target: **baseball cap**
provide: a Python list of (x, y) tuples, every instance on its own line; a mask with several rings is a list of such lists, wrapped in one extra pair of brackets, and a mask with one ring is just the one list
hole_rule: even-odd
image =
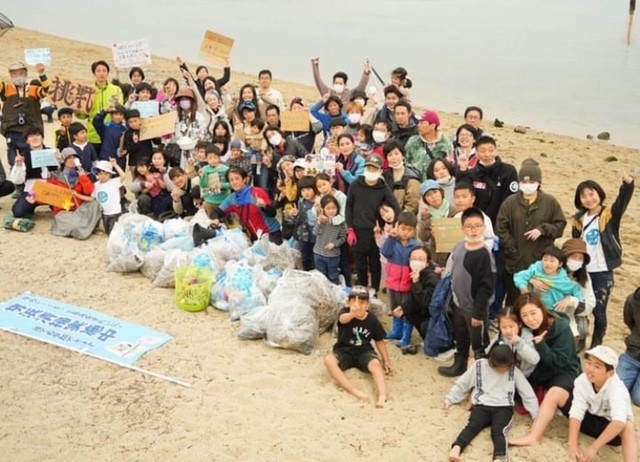
[(365, 162), (365, 166), (370, 166), (368, 165), (374, 166), (379, 169), (383, 169), (383, 161), (381, 157), (377, 155), (373, 154), (367, 158)]
[(426, 110), (422, 115), (420, 119), (420, 121), (424, 121), (429, 123), (430, 124), (440, 125), (440, 118), (437, 112), (430, 110)]
[(359, 285), (357, 285), (352, 287), (350, 292), (348, 296), (348, 298), (354, 298), (367, 299), (367, 301), (370, 297), (368, 289), (366, 287)]
[(246, 152), (246, 149), (243, 142), (240, 140), (235, 140), (231, 142), (230, 149), (238, 149), (242, 151), (242, 152)]
[(587, 351), (586, 351), (585, 355), (593, 356), (601, 361), (606, 364), (613, 367), (615, 369), (618, 364), (618, 356), (616, 352), (611, 348), (603, 345), (599, 345)]
[(256, 107), (255, 104), (251, 101), (245, 101), (240, 105), (240, 109), (241, 111), (246, 109), (252, 111), (256, 111)]

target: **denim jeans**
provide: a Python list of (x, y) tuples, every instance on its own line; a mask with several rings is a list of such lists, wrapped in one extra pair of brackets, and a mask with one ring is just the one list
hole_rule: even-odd
[(12, 213), (15, 218), (27, 218), (33, 216), (35, 213), (36, 208), (36, 204), (32, 204), (27, 201), (28, 193), (22, 193), (18, 198), (12, 207)]
[(17, 153), (17, 150), (21, 152), (23, 156), (26, 155), (26, 151), (28, 150), (28, 146), (25, 139), (23, 134), (19, 132), (8, 131), (5, 136), (7, 143), (7, 159), (11, 169), (14, 165)]
[(316, 254), (314, 254), (315, 264), (316, 269), (326, 276), (333, 284), (338, 284), (339, 280), (338, 273), (340, 262), (340, 256), (331, 257), (327, 257)]
[(629, 391), (633, 404), (640, 407), (640, 361), (634, 358), (625, 351), (620, 357), (618, 366), (617, 373), (620, 378)]
[(614, 283), (614, 278), (613, 271), (588, 273), (591, 279), (596, 302), (593, 312), (594, 316), (594, 327), (591, 348), (602, 343), (607, 327), (607, 315), (606, 311), (609, 299)]

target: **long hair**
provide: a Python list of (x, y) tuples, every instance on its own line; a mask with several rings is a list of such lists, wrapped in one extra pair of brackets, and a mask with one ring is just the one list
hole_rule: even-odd
[(537, 329), (533, 330), (534, 335), (539, 335), (551, 329), (555, 320), (554, 315), (549, 311), (541, 300), (536, 294), (530, 293), (522, 294), (516, 299), (513, 308), (516, 311), (520, 320), (522, 321), (521, 310), (526, 304), (532, 304), (542, 311), (543, 319), (542, 323)]

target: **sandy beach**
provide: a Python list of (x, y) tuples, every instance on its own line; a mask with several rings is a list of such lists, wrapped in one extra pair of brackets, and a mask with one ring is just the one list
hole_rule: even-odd
[[(212, 309), (192, 314), (175, 308), (173, 289), (156, 289), (139, 273), (128, 275), (107, 272), (106, 235), (100, 232), (83, 242), (50, 235), (50, 213), (40, 207), (35, 219), (36, 228), (27, 234), (0, 229), (0, 299), (4, 301), (26, 291), (97, 310), (171, 334), (175, 339), (142, 358), (137, 366), (188, 381), (193, 386), (185, 388), (36, 341), (0, 331), (0, 453), (5, 461), (205, 461), (256, 460), (267, 461), (402, 460), (445, 461), (452, 441), (467, 421), (468, 413), (458, 405), (445, 412), (442, 401), (453, 382), (436, 374), (439, 363), (422, 355), (402, 356), (393, 343), (388, 346), (398, 374), (388, 379), (390, 398), (384, 410), (358, 401), (336, 387), (327, 374), (321, 359), (335, 341), (328, 332), (320, 336), (320, 355), (307, 355), (269, 348), (260, 341), (248, 342), (235, 339), (239, 324), (230, 322), (227, 314)], [(577, 182), (591, 177), (602, 184), (611, 202), (616, 196), (623, 170), (640, 177), (640, 151), (529, 129), (526, 134), (515, 134), (511, 125), (496, 129), (490, 121), (499, 116), (486, 107), (485, 129), (497, 138), (501, 159), (518, 167), (527, 156), (539, 161), (543, 174), (542, 188), (558, 198), (568, 218), (574, 213), (573, 196)], [(112, 60), (110, 49), (18, 28), (1, 37), (0, 74), (6, 79), (8, 63), (23, 59), (24, 48), (50, 47), (54, 61), (46, 73), (91, 82), (90, 63), (97, 59)], [(621, 235), (625, 252), (623, 266), (615, 272), (616, 284), (609, 306), (609, 328), (604, 342), (621, 353), (627, 331), (622, 321), (622, 302), (640, 281), (640, 199), (635, 197), (622, 221)], [(541, 447), (512, 450), (512, 461), (565, 461), (568, 420), (556, 416)], [(315, 87), (277, 80), (278, 70), (274, 69), (274, 85), (288, 100), (297, 95), (309, 103), (319, 98)], [(465, 461), (488, 461), (493, 447), (486, 429), (463, 454)], [(146, 78), (161, 83), (166, 77), (179, 75), (174, 60), (154, 56)], [(352, 369), (347, 376), (373, 397), (374, 388), (370, 377)], [(251, 74), (233, 73), (229, 87), (234, 92), (244, 83), (257, 83), (257, 68)], [(449, 135), (462, 123), (462, 115), (442, 113), (444, 132)], [(598, 461), (621, 461), (620, 449), (603, 448)], [(511, 435), (524, 434), (531, 420), (518, 415)], [(10, 213), (12, 198), (0, 198), (0, 219)], [(46, 124), (46, 144), (52, 144), (55, 124)], [(0, 144), (0, 159), (7, 165), (4, 139)], [(300, 65), (309, 67), (309, 84), (312, 75), (308, 60), (301, 58)], [(635, 407), (636, 425), (640, 425), (640, 410)], [(618, 160), (605, 162), (609, 155)]]

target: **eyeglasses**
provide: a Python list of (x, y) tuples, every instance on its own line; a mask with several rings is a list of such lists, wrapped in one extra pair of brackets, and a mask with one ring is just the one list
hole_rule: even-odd
[(469, 230), (478, 230), (483, 228), (484, 226), (484, 224), (476, 224), (472, 225), (464, 225), (463, 228)]

